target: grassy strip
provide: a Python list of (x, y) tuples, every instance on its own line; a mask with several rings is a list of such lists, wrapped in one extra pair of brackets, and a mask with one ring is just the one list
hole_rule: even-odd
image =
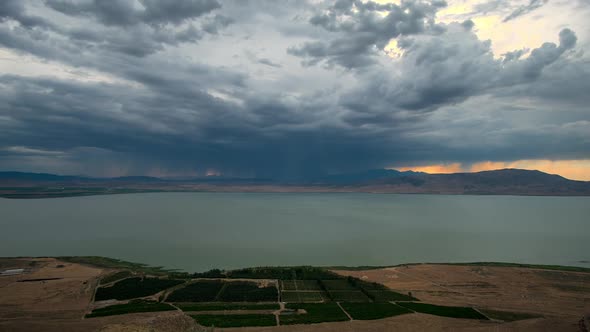
[(320, 302), (324, 301), (324, 297), (321, 291), (282, 291), (281, 294), (281, 301), (286, 302), (298, 303), (299, 302)]
[(183, 311), (212, 311), (235, 310), (276, 310), (280, 309), (280, 305), (277, 303), (175, 303), (175, 306), (179, 308)]
[(98, 301), (111, 299), (124, 300), (152, 295), (166, 289), (177, 285), (183, 282), (182, 280), (151, 278), (144, 278), (136, 277), (122, 280), (109, 287), (101, 287), (96, 290), (95, 300)]
[(122, 279), (126, 278), (132, 275), (132, 272), (128, 271), (129, 270), (125, 270), (123, 271), (115, 272), (115, 273), (108, 275), (104, 277), (100, 280), (100, 284), (106, 284)]
[(367, 297), (364, 293), (359, 290), (354, 290), (356, 291), (331, 291), (329, 292), (331, 297), (334, 301), (341, 302), (371, 302), (371, 299)]
[(146, 312), (171, 311), (176, 309), (168, 304), (150, 301), (135, 300), (125, 304), (119, 304), (93, 310), (92, 313), (86, 315), (85, 318), (119, 315), (131, 313)]
[(341, 303), (341, 305), (345, 311), (349, 313), (352, 318), (358, 320), (371, 320), (378, 319), (400, 315), (405, 314), (412, 313), (412, 311), (408, 309), (394, 304), (388, 303)]
[(228, 282), (224, 288), (218, 296), (219, 300), (226, 302), (268, 302), (277, 301), (278, 297), (278, 292), (276, 287), (272, 286), (264, 287), (259, 287), (258, 283), (241, 281), (237, 281), (233, 282)]
[(417, 312), (439, 316), (456, 318), (477, 319), (483, 320), (487, 320), (487, 317), (470, 307), (462, 307), (442, 306), (423, 303), (411, 302), (397, 302), (398, 305), (409, 309)]
[(543, 315), (538, 314), (520, 313), (514, 312), (500, 311), (487, 309), (485, 310), (479, 310), (489, 318), (509, 322), (543, 317)]
[(346, 279), (341, 279), (343, 280), (322, 280), (323, 285), (325, 286), (328, 291), (357, 291), (358, 289), (354, 285), (350, 283), (350, 281)]
[(325, 322), (345, 321), (349, 320), (348, 316), (344, 313), (336, 303), (322, 303), (318, 304), (304, 303), (288, 303), (285, 308), (292, 309), (302, 309), (307, 312), (304, 314), (284, 314), (280, 315), (280, 321), (281, 325), (305, 324), (309, 324)]
[(276, 320), (274, 315), (268, 314), (243, 314), (238, 315), (191, 315), (200, 325), (208, 327), (220, 327), (222, 328), (231, 327), (266, 326), (276, 326)]

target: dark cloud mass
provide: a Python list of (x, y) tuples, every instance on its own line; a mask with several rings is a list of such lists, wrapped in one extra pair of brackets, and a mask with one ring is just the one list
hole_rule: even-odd
[[(68, 0), (22, 1), (0, 1), (0, 63), (6, 68), (0, 77), (0, 169), (112, 176), (131, 174), (168, 175), (204, 174), (211, 169), (226, 175), (296, 178), (310, 175), (415, 164), (527, 159), (590, 159), (589, 63), (582, 47), (588, 44), (570, 28), (559, 28), (537, 47), (519, 47), (500, 56), (493, 52), (492, 41), (478, 38), (476, 22), (469, 20), (441, 23), (436, 15), (449, 4), (443, 1), (402, 1), (400, 5), (360, 1), (303, 2), (243, 1)], [(506, 22), (540, 7), (545, 1), (534, 1), (506, 17)], [(392, 59), (384, 50), (394, 39), (400, 55)], [(491, 2), (480, 8), (496, 9)]]
[(151, 24), (179, 24), (189, 19), (197, 17), (210, 12), (221, 7), (220, 3), (215, 0), (160, 1), (156, 0), (139, 0), (139, 7), (134, 1), (122, 0), (112, 0), (108, 1), (94, 0), (79, 1), (67, 0), (45, 0), (47, 6), (66, 15), (77, 16), (85, 16), (93, 18), (106, 25), (111, 25), (128, 26), (142, 23)]
[(314, 15), (309, 21), (312, 25), (326, 29), (328, 41), (317, 41), (307, 42), (300, 46), (290, 48), (288, 53), (305, 58), (304, 64), (309, 65), (316, 64), (324, 60), (329, 64), (337, 64), (347, 68), (363, 67), (371, 64), (376, 61), (373, 57), (388, 44), (391, 39), (403, 35), (409, 35), (421, 33), (427, 30), (437, 31), (443, 28), (434, 24), (434, 15), (439, 8), (446, 6), (445, 1), (415, 2), (402, 2), (399, 6), (395, 4), (377, 4), (373, 2), (351, 1), (337, 1), (326, 13)]

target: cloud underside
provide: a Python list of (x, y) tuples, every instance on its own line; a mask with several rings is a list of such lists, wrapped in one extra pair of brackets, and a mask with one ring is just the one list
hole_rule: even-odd
[[(42, 67), (50, 65), (61, 70), (33, 73), (24, 69), (0, 75), (0, 169), (9, 169), (102, 175), (148, 174), (156, 175), (203, 174), (212, 170), (228, 175), (290, 178), (363, 169), (448, 162), (469, 163), (526, 159), (590, 159), (590, 66), (575, 32), (564, 27), (533, 50), (518, 49), (500, 56), (493, 53), (490, 41), (478, 39), (473, 21), (439, 23), (435, 15), (447, 5), (442, 1), (403, 2), (399, 5), (354, 1), (285, 4), (205, 0), (179, 1), (99, 1), (47, 0), (43, 3), (11, 0), (0, 3), (0, 49)], [(532, 1), (503, 19), (510, 22), (544, 5), (545, 1)], [(400, 58), (391, 58), (383, 51), (395, 39)]]

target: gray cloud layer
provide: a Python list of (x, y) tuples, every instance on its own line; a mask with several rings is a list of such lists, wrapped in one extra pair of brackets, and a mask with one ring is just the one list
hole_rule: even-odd
[(530, 0), (530, 2), (526, 5), (518, 7), (518, 8), (511, 13), (506, 17), (505, 17), (503, 21), (506, 22), (514, 19), (523, 15), (525, 15), (541, 7), (547, 3), (548, 3), (548, 0)]
[[(531, 50), (516, 50), (496, 59), (488, 41), (478, 39), (471, 21), (442, 24), (434, 16), (446, 4), (441, 1), (404, 2), (399, 6), (356, 1), (342, 1), (314, 4), (298, 1), (293, 3), (200, 1), (96, 1), (46, 0), (41, 7), (38, 2), (4, 1), (0, 3), (0, 47), (36, 61), (48, 61), (72, 71), (93, 71), (105, 77), (102, 81), (75, 79), (46, 74), (32, 75), (5, 74), (0, 77), (0, 168), (105, 175), (203, 173), (210, 169), (237, 176), (299, 177), (320, 173), (433, 162), (590, 157), (590, 117), (588, 113), (590, 70), (587, 58), (579, 51), (576, 33), (566, 28), (557, 31), (559, 43), (548, 42)], [(398, 59), (388, 58), (382, 50), (393, 37), (404, 54)]]

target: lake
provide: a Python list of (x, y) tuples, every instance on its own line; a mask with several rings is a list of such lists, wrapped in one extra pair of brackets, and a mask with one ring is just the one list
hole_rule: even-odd
[(150, 193), (138, 194), (20, 200), (0, 199), (0, 256), (99, 255), (196, 272), (214, 268), (231, 268), (270, 265), (388, 265), (419, 262), (460, 262), (489, 261), (590, 266), (590, 197), (545, 197), (429, 195), (310, 193)]

